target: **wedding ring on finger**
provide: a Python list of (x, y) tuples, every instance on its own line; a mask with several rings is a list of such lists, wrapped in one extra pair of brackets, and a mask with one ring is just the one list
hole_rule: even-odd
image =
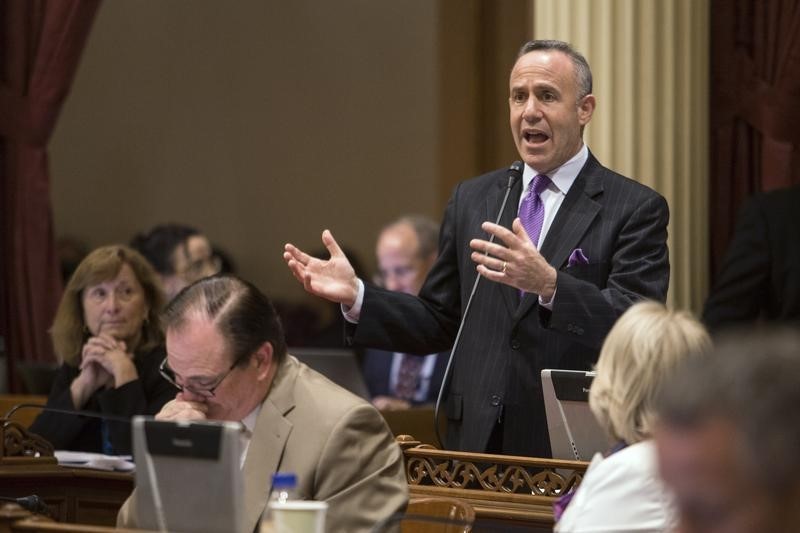
[(504, 260), (502, 267), (501, 273), (504, 274), (506, 273), (507, 266), (507, 262), (505, 261)]

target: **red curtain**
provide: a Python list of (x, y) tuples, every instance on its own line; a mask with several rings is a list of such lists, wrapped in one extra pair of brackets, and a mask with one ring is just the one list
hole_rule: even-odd
[(47, 334), (62, 290), (54, 244), (52, 213), (50, 197), (47, 145), (63, 102), (71, 83), (100, 0), (3, 0), (0, 4), (0, 26), (2, 50), (0, 56), (0, 177), (2, 233), (0, 256), (3, 292), (0, 302), (0, 333), (5, 339), (10, 362), (9, 375), (12, 391), (20, 391), (20, 386), (14, 368), (14, 361), (53, 361), (51, 344)]
[(755, 192), (776, 189), (800, 183), (800, 0), (712, 0), (711, 4), (710, 187), (711, 276), (717, 273), (728, 244), (738, 210), (743, 200)]

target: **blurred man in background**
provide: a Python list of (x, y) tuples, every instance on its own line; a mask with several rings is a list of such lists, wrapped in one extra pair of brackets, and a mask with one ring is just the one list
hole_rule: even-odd
[[(374, 405), (380, 410), (397, 410), (428, 403), (435, 403), (447, 363), (447, 353), (424, 355), (407, 354), (370, 349), (365, 352), (363, 366), (365, 378)], [(419, 215), (408, 215), (398, 219), (383, 228), (376, 243), (376, 254), (379, 271), (377, 282), (388, 290), (401, 292), (416, 296), (438, 255), (438, 224), (430, 218)]]

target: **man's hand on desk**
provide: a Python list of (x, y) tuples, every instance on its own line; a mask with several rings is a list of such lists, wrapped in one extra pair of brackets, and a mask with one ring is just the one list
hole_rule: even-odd
[(203, 403), (188, 401), (181, 399), (181, 394), (179, 393), (176, 399), (170, 401), (164, 405), (160, 412), (155, 415), (156, 420), (176, 421), (197, 420), (206, 420), (207, 405)]

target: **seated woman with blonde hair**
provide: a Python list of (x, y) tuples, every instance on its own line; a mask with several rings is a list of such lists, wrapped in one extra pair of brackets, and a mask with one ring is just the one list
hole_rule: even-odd
[[(114, 245), (99, 248), (90, 253), (78, 266), (67, 285), (59, 305), (51, 332), (55, 352), (63, 363), (57, 375), (47, 402), (48, 407), (70, 410), (93, 411), (112, 416), (127, 418), (137, 414), (154, 414), (177, 393), (176, 389), (159, 375), (159, 365), (165, 356), (164, 339), (158, 316), (164, 304), (164, 296), (157, 275), (147, 261), (137, 252), (126, 246)], [(53, 412), (42, 412), (31, 426), (31, 431), (44, 437), (58, 449), (124, 454), (131, 454), (130, 423), (91, 418)]]
[(685, 358), (709, 352), (712, 343), (703, 326), (688, 313), (668, 310), (664, 305), (654, 302), (639, 302), (624, 313), (610, 331), (601, 349), (589, 398), (590, 406), (595, 417), (615, 444), (604, 459), (599, 453), (593, 459), (581, 483), (556, 525), (555, 532), (623, 532), (627, 531), (658, 532), (669, 530), (675, 523), (675, 516), (670, 496), (659, 479), (652, 435), (654, 424), (654, 400)]

